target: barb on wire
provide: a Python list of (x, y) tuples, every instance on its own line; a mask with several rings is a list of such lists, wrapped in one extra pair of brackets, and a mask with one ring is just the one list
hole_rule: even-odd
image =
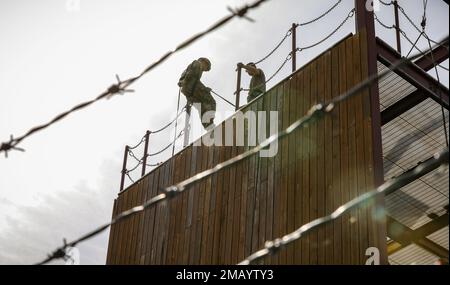
[(309, 21), (302, 23), (298, 23), (297, 26), (305, 26), (313, 23), (319, 20), (327, 15), (333, 10), (340, 4), (341, 4), (342, 0), (338, 0), (334, 5), (322, 14), (319, 16)]
[(264, 248), (252, 254), (238, 264), (239, 265), (247, 265), (252, 264), (262, 259), (267, 256), (272, 255), (281, 249), (303, 237), (304, 235), (337, 219), (347, 212), (362, 206), (367, 202), (379, 195), (388, 193), (401, 187), (420, 177), (431, 169), (434, 169), (439, 166), (444, 164), (448, 164), (449, 160), (449, 153), (447, 149), (437, 154), (436, 154), (432, 160), (423, 163), (418, 166), (412, 171), (404, 173), (386, 182), (374, 190), (361, 195), (342, 205), (329, 215), (318, 218), (303, 225), (293, 232), (271, 241), (266, 241)]
[[(153, 197), (141, 205), (134, 207), (115, 216), (111, 221), (103, 225), (79, 238), (59, 248), (55, 251), (46, 259), (38, 264), (45, 264), (52, 260), (59, 258), (55, 253), (68, 247), (73, 247), (81, 242), (89, 239), (97, 235), (118, 222), (143, 211), (148, 208), (153, 207), (161, 202), (172, 198), (186, 190), (188, 186), (198, 182), (210, 176), (219, 171), (242, 161), (257, 153), (279, 139), (286, 137), (296, 130), (303, 127), (326, 114), (330, 114), (336, 105), (352, 97), (364, 90), (379, 80), (385, 77), (393, 70), (395, 70), (410, 60), (404, 58), (393, 64), (390, 68), (371, 76), (358, 84), (346, 92), (342, 94), (325, 104), (320, 104), (314, 105), (304, 117), (300, 118), (286, 129), (270, 137), (257, 146), (222, 163), (218, 164), (214, 167), (199, 173), (175, 185), (161, 189), (163, 193)], [(411, 60), (415, 57), (410, 57)]]
[(23, 152), (26, 151), (22, 148), (17, 147), (14, 145), (18, 144), (15, 142), (15, 140), (11, 134), (10, 138), (11, 139), (7, 142), (2, 143), (0, 146), (0, 152), (4, 151), (6, 159), (8, 156), (8, 151), (14, 150)]
[(321, 40), (315, 43), (308, 46), (301, 47), (297, 48), (297, 50), (295, 51), (301, 52), (301, 51), (313, 48), (321, 44), (333, 36), (336, 32), (340, 30), (348, 20), (354, 16), (356, 10), (354, 7), (348, 14), (346, 18), (340, 23), (336, 29), (331, 32), (331, 33)]
[(235, 17), (245, 17), (248, 11), (258, 7), (265, 2), (270, 0), (259, 0), (245, 5), (232, 11), (231, 15), (226, 16), (214, 24), (204, 31), (196, 34), (180, 44), (173, 50), (167, 52), (156, 61), (143, 70), (140, 74), (136, 76), (123, 81), (121, 81), (117, 75), (116, 78), (119, 81), (115, 84), (111, 85), (108, 89), (92, 100), (84, 102), (67, 111), (60, 114), (46, 124), (39, 125), (31, 129), (23, 135), (16, 138), (11, 142), (3, 142), (1, 145), (0, 151), (7, 151), (13, 149), (12, 146), (15, 147), (25, 139), (37, 132), (47, 128), (74, 112), (81, 110), (105, 98), (110, 98), (112, 95), (128, 93), (133, 91), (126, 89), (131, 85), (155, 68), (164, 62), (175, 53), (176, 53), (183, 49), (227, 23)]

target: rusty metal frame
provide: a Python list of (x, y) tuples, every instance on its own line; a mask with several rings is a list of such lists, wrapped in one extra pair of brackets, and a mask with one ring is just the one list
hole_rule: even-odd
[[(441, 84), (417, 65), (411, 62), (396, 69), (395, 73), (396, 73), (418, 89), (422, 90), (426, 96), (431, 98), (441, 105), (448, 109), (449, 105), (449, 101), (448, 88)], [(401, 55), (386, 43), (380, 39), (376, 37), (376, 44), (378, 52), (378, 60), (388, 67), (393, 63), (401, 59)]]

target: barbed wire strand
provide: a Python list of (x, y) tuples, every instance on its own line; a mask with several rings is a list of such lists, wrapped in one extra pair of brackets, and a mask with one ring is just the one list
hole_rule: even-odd
[(435, 155), (433, 159), (423, 163), (418, 166), (412, 171), (406, 172), (393, 179), (386, 182), (374, 190), (361, 195), (342, 205), (329, 215), (318, 218), (303, 225), (293, 232), (271, 241), (266, 241), (264, 248), (252, 254), (238, 264), (239, 265), (249, 265), (255, 263), (267, 256), (275, 254), (281, 249), (294, 242), (300, 239), (306, 234), (339, 218), (344, 214), (350, 211), (358, 208), (364, 205), (369, 201), (378, 196), (395, 190), (417, 179), (432, 169), (434, 169), (449, 162), (449, 154), (448, 148)]
[(127, 88), (152, 70), (164, 62), (174, 54), (185, 48), (203, 37), (216, 30), (236, 17), (249, 19), (245, 17), (248, 11), (258, 7), (265, 2), (270, 0), (258, 0), (251, 4), (247, 4), (239, 8), (234, 9), (229, 8), (231, 14), (223, 18), (204, 31), (196, 34), (178, 45), (174, 50), (166, 52), (160, 59), (150, 65), (146, 68), (138, 75), (123, 81), (121, 81), (118, 75), (116, 75), (117, 83), (112, 85), (105, 91), (92, 100), (87, 101), (77, 105), (69, 110), (58, 115), (53, 119), (47, 123), (34, 127), (23, 135), (15, 138), (12, 135), (9, 141), (1, 143), (0, 148), (0, 152), (5, 152), (5, 156), (8, 151), (15, 150), (19, 150), (23, 151), (23, 149), (17, 147), (17, 145), (30, 136), (37, 132), (47, 128), (66, 117), (70, 114), (85, 108), (105, 98), (110, 98), (115, 95), (119, 94), (121, 95), (134, 91)]

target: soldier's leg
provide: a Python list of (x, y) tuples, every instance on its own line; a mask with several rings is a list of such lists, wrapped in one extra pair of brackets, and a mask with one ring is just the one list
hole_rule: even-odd
[[(214, 99), (210, 93), (208, 92), (209, 93), (205, 93), (202, 99), (201, 112), (201, 114), (202, 124), (205, 129), (214, 123), (215, 114), (216, 110), (216, 103)], [(205, 122), (203, 121), (204, 115), (207, 112), (214, 112), (208, 114), (207, 118), (205, 118)]]

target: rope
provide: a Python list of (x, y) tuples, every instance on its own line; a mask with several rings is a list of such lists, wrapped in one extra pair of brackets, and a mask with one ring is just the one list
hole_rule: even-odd
[(175, 145), (175, 141), (180, 138), (183, 134), (185, 132), (181, 131), (178, 135), (178, 136), (175, 137), (175, 140), (161, 150), (157, 152), (153, 153), (147, 155), (148, 157), (155, 156), (163, 152), (173, 145)]

